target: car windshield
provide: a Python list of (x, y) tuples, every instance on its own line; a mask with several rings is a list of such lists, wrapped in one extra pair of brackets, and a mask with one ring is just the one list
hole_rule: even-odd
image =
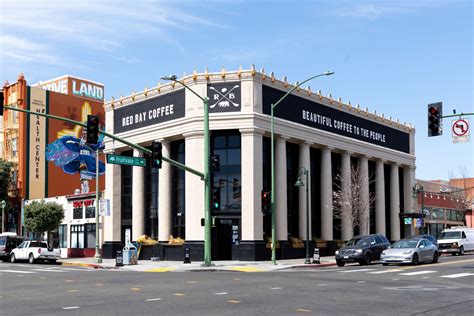
[(461, 237), (461, 232), (459, 231), (454, 231), (452, 232), (442, 232), (441, 237), (440, 235), (439, 239), (460, 239)]
[(402, 240), (395, 242), (392, 246), (392, 248), (398, 249), (401, 248), (415, 248), (418, 242), (417, 240)]
[(369, 244), (367, 239), (359, 238), (355, 238), (353, 239), (352, 239), (347, 242), (346, 242), (345, 246), (367, 246)]

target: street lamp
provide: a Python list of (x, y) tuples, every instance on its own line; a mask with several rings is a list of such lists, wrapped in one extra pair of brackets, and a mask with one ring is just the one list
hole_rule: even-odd
[(160, 78), (161, 79), (178, 83), (182, 85), (203, 101), (204, 107), (204, 178), (203, 178), (205, 185), (204, 195), (205, 211), (205, 222), (204, 220), (205, 228), (204, 253), (204, 261), (203, 266), (212, 266), (211, 257), (211, 224), (210, 201), (210, 171), (209, 173), (210, 165), (210, 148), (209, 125), (209, 118), (208, 97), (202, 97), (189, 87), (182, 81), (178, 81), (176, 75), (171, 75)]
[[(416, 183), (414, 187), (412, 189), (412, 197), (417, 199), (418, 198), (418, 194), (421, 193), (421, 219), (423, 230), (424, 228), (424, 222), (423, 218), (424, 214), (424, 187), (421, 185), (417, 183)], [(418, 203), (418, 199), (417, 202), (415, 203)]]
[[(309, 221), (309, 171), (305, 167), (301, 167), (298, 176), (295, 186), (299, 187), (306, 186), (306, 252), (305, 264), (309, 264), (311, 263), (309, 255), (309, 226), (310, 228)], [(304, 174), (306, 178), (306, 185), (301, 181), (301, 176)]]
[(5, 232), (5, 228), (4, 223), (5, 221), (4, 212), (6, 204), (6, 201), (2, 200), (0, 200), (0, 204), (1, 212), (0, 216), (1, 220), (1, 231), (2, 233)]
[(271, 246), (272, 255), (271, 257), (273, 264), (276, 264), (276, 228), (275, 199), (275, 168), (274, 137), (274, 109), (289, 95), (296, 89), (300, 86), (309, 81), (318, 77), (322, 76), (326, 76), (333, 75), (335, 72), (328, 71), (306, 79), (295, 86), (290, 90), (274, 104), (271, 104), (271, 195), (271, 211), (272, 215), (271, 219), (272, 241), (272, 248)]
[(99, 239), (99, 146), (97, 146), (96, 153), (96, 202), (95, 211), (96, 233), (96, 237), (95, 254), (94, 259), (96, 263), (102, 263), (102, 258), (100, 254), (99, 245), (100, 240)]

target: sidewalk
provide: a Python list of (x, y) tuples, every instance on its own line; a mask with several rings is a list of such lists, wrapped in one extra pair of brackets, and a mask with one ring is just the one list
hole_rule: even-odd
[(58, 260), (58, 263), (67, 266), (80, 266), (91, 267), (99, 269), (113, 269), (125, 271), (156, 272), (172, 272), (195, 271), (229, 271), (252, 272), (265, 272), (278, 271), (297, 268), (314, 268), (337, 265), (333, 256), (331, 257), (321, 257), (320, 264), (304, 264), (304, 258), (298, 259), (277, 260), (276, 266), (270, 261), (218, 261), (212, 262), (213, 266), (208, 267), (202, 266), (203, 262), (199, 261), (194, 261), (185, 265), (182, 261), (161, 261), (139, 260), (137, 265), (125, 265), (122, 267), (115, 267), (115, 259), (103, 259), (103, 263), (95, 263), (94, 258), (70, 258)]

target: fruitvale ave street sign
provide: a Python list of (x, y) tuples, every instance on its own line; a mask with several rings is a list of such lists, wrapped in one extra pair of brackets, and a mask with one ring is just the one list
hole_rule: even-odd
[(117, 155), (107, 154), (107, 163), (112, 164), (128, 165), (144, 167), (146, 166), (146, 158), (139, 157), (135, 157), (123, 156)]

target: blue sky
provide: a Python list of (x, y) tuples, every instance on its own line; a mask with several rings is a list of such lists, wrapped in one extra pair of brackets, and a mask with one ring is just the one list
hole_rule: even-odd
[(318, 78), (309, 84), (314, 92), (321, 89), (324, 95), (328, 94), (392, 118), (412, 123), (416, 128), (417, 178), (427, 180), (474, 175), (474, 140), (463, 144), (453, 144), (450, 131), (451, 119), (444, 119), (444, 136), (427, 138), (427, 103), (442, 101), (444, 114), (451, 114), (454, 107), (459, 112), (473, 112), (473, 2), (469, 0), (358, 1), (354, 0), (314, 1), (184, 1), (81, 1), (1, 0), (0, 5), (0, 80), (13, 82), (22, 71), (30, 84), (66, 74), (74, 75), (105, 84), (106, 100), (157, 85), (163, 75), (203, 72), (207, 66), (212, 73), (224, 67), (228, 70), (248, 69), (253, 63), (258, 70), (273, 71), (277, 78), (287, 77), (289, 82), (301, 81), (313, 75), (329, 70), (337, 72), (334, 76)]

